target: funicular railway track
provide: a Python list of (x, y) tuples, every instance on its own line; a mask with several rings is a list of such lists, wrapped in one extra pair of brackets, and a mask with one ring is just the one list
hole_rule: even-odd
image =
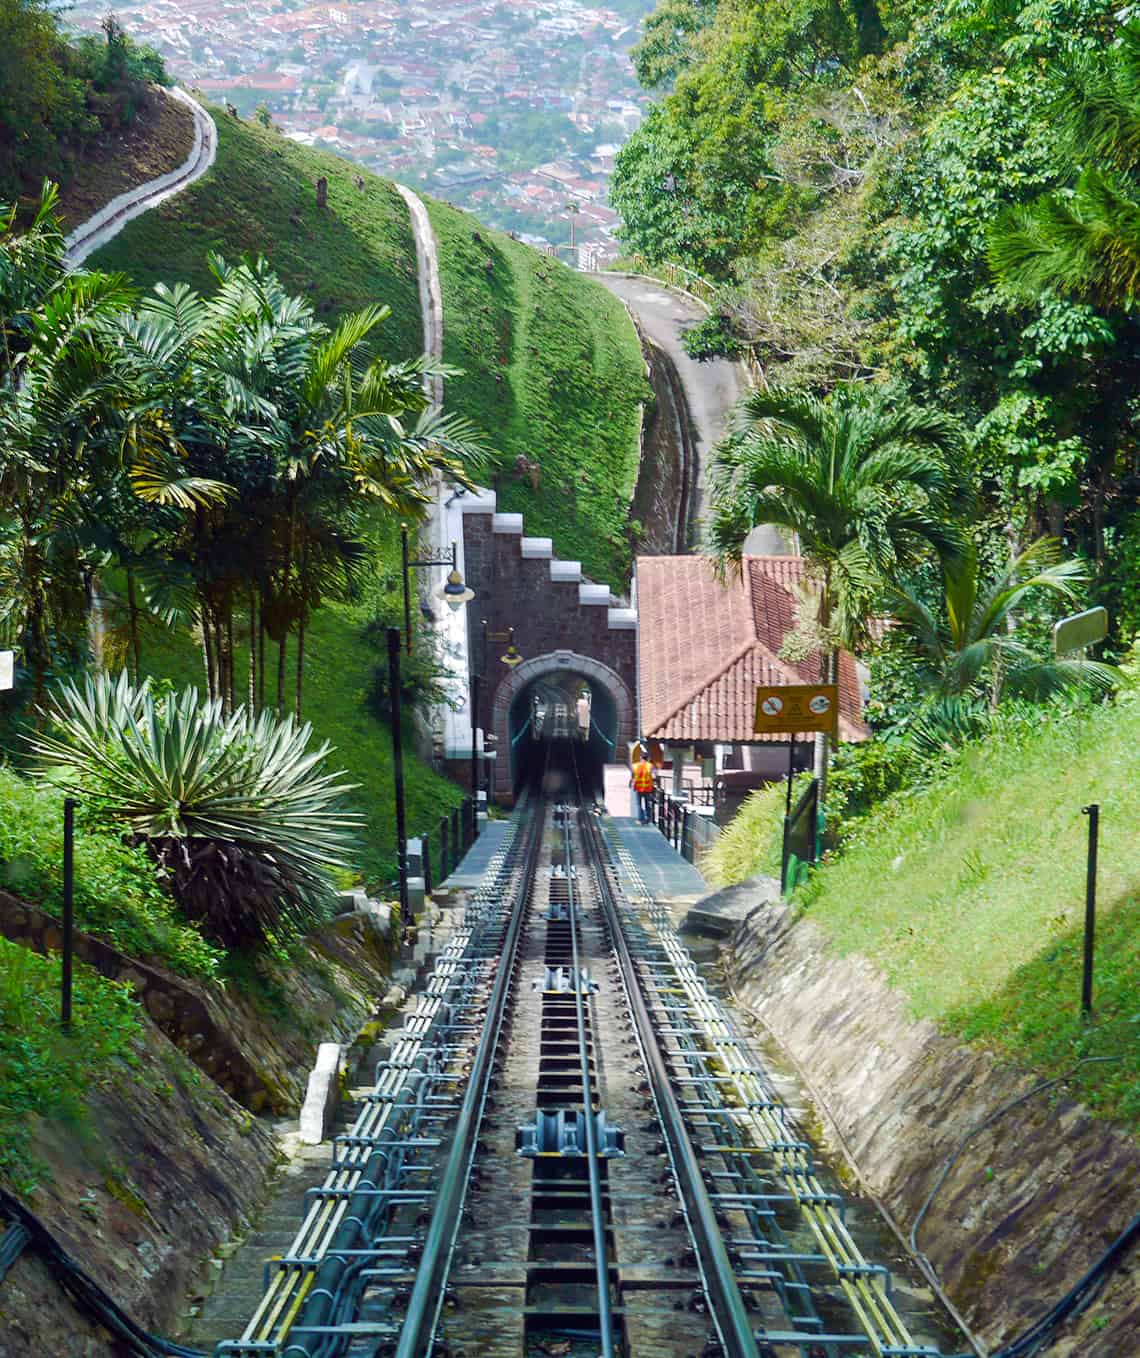
[(811, 1157), (727, 1011), (709, 991), (662, 910), (644, 889), (634, 864), (600, 824), (577, 783), (573, 743), (556, 742), (566, 776), (559, 799), (535, 790), (440, 958), (349, 1133), (337, 1138), (329, 1175), (308, 1197), (307, 1213), (288, 1256), (269, 1264), (264, 1296), (241, 1339), (218, 1346), (218, 1354), (296, 1358), (555, 1355), (728, 1355), (732, 1358), (928, 1358), (939, 1351), (916, 1342), (890, 1299), (887, 1274), (864, 1258), (843, 1220), (843, 1203), (822, 1186)]

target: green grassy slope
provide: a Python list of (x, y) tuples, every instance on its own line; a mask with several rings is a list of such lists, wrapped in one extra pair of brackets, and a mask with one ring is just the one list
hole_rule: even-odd
[[(229, 259), (265, 254), (289, 290), (308, 297), (322, 319), (378, 301), (393, 310), (380, 335), (387, 356), (403, 360), (423, 351), (414, 241), (407, 208), (391, 184), (327, 153), (300, 146), (275, 131), (212, 110), (218, 130), (218, 157), (211, 170), (185, 191), (131, 222), (89, 261), (92, 268), (121, 270), (147, 290), (157, 281), (185, 281), (198, 288), (210, 287), (205, 253), (215, 249)], [(328, 208), (316, 207), (315, 183), (322, 174), (328, 181)], [(354, 186), (358, 172), (365, 182), (363, 191)]]
[[(1126, 701), (1079, 716), (1050, 714), (1038, 729), (990, 739), (969, 750), (931, 786), (884, 802), (840, 856), (822, 867), (802, 893), (808, 916), (827, 931), (841, 952), (859, 951), (873, 960), (913, 1004), (914, 1011), (1044, 1072), (1062, 1073), (1084, 1055), (1112, 1055), (1113, 1063), (1083, 1066), (1075, 1078), (1081, 1094), (1093, 1107), (1140, 1128), (1140, 752), (1140, 701)], [(1087, 828), (1081, 807), (1094, 801), (1102, 806), (1094, 1022), (1083, 1022), (1079, 1014)], [(770, 821), (782, 814), (782, 799), (760, 794), (733, 827), (734, 836), (751, 838), (763, 857), (772, 841)], [(740, 860), (731, 874), (738, 878), (763, 865)]]
[[(524, 513), (528, 534), (553, 537), (560, 556), (581, 559), (588, 574), (621, 590), (627, 582), (630, 563), (628, 516), (638, 469), (638, 403), (649, 394), (637, 335), (620, 302), (591, 279), (478, 223), (471, 215), (429, 200), (426, 205), (438, 242), (443, 300), (445, 361), (463, 369), (464, 376), (447, 382), (447, 403), (474, 420), (503, 459), (498, 484), (500, 510)], [(520, 454), (539, 464), (539, 488), (513, 470)]]

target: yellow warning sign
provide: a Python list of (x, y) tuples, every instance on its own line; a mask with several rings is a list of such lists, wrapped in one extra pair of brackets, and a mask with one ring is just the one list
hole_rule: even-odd
[(757, 687), (754, 732), (758, 734), (790, 734), (824, 731), (837, 732), (838, 716), (838, 689), (834, 684)]

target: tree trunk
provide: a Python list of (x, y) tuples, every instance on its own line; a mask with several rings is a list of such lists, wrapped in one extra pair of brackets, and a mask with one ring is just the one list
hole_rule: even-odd
[(249, 597), (248, 635), (249, 643), (248, 705), (251, 718), (257, 711), (257, 683), (258, 679), (257, 666), (257, 597), (255, 589), (251, 587)]
[(232, 713), (236, 708), (235, 655), (233, 624), (233, 611), (232, 604), (227, 607), (225, 622), (227, 665), (227, 713)]
[(228, 700), (227, 661), (225, 649), (225, 633), (221, 613), (214, 609), (214, 643), (216, 678), (216, 696), (222, 703), (223, 715), (228, 715)]
[(211, 638), (211, 625), (207, 606), (203, 604), (200, 611), (200, 627), (202, 638), (205, 666), (208, 698), (212, 701), (216, 696), (216, 665)]
[(129, 615), (129, 630), (134, 682), (136, 686), (141, 685), (141, 641), (140, 637), (136, 582), (133, 570), (128, 569), (126, 574)]
[(287, 634), (281, 638), (279, 645), (277, 672), (277, 689), (276, 710), (278, 717), (282, 717), (284, 712), (286, 660), (286, 650)]
[(305, 614), (301, 613), (298, 624), (298, 634), (296, 660), (295, 715), (296, 720), (300, 723), (302, 710), (303, 666), (304, 662), (305, 634)]
[(258, 710), (263, 712), (265, 705), (265, 643), (266, 631), (264, 622), (263, 609), (259, 612), (258, 641)]

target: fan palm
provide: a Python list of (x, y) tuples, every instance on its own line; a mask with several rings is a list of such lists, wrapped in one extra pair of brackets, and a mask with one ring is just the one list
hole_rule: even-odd
[(912, 588), (896, 584), (887, 586), (887, 606), (922, 663), (928, 684), (941, 699), (963, 699), (985, 690), (992, 709), (1007, 690), (1037, 700), (1073, 686), (1110, 688), (1120, 676), (1112, 666), (1079, 660), (1043, 659), (1010, 629), (1010, 621), (1029, 595), (1044, 592), (1065, 603), (1076, 599), (1088, 576), (1082, 561), (1062, 559), (1059, 541), (1042, 537), (989, 580), (981, 578), (976, 552), (970, 551), (943, 564), (944, 600), (940, 613), (927, 606)]
[(1130, 306), (1140, 292), (1140, 187), (1135, 176), (1140, 164), (1140, 24), (1133, 23), (1120, 30), (1119, 41), (1096, 56), (1075, 61), (1056, 109), (1075, 180), (1073, 188), (1045, 194), (1028, 205), (1008, 209), (990, 231), (989, 254), (994, 272), (1015, 291), (1031, 297), (1049, 289), (1089, 297), (1111, 306)]
[(308, 748), (312, 729), (264, 712), (255, 717), (242, 708), (226, 717), (219, 700), (204, 699), (195, 688), (158, 702), (147, 685), (132, 686), (125, 672), (116, 680), (104, 675), (62, 685), (50, 714), (50, 729), (29, 738), (40, 765), (97, 805), (105, 816), (146, 847), (166, 873), (178, 905), (213, 938), (230, 947), (303, 931), (327, 916), (334, 895), (333, 870), (345, 866), (361, 819), (343, 808), (343, 798), (353, 787), (322, 768), (331, 747)]
[[(735, 430), (716, 450), (712, 475), (712, 512), (708, 541), (722, 568), (740, 563), (748, 533), (759, 524), (778, 524), (796, 533), (815, 583), (818, 640), (824, 681), (836, 681), (839, 647), (855, 648), (866, 641), (868, 623), (880, 585), (929, 549), (950, 558), (965, 550), (952, 513), (964, 497), (951, 469), (961, 441), (956, 425), (945, 414), (921, 409), (878, 389), (862, 392), (842, 388), (825, 401), (803, 393), (758, 390), (748, 394), (735, 411)], [(828, 737), (820, 736), (816, 748), (816, 775), (825, 781)]]

